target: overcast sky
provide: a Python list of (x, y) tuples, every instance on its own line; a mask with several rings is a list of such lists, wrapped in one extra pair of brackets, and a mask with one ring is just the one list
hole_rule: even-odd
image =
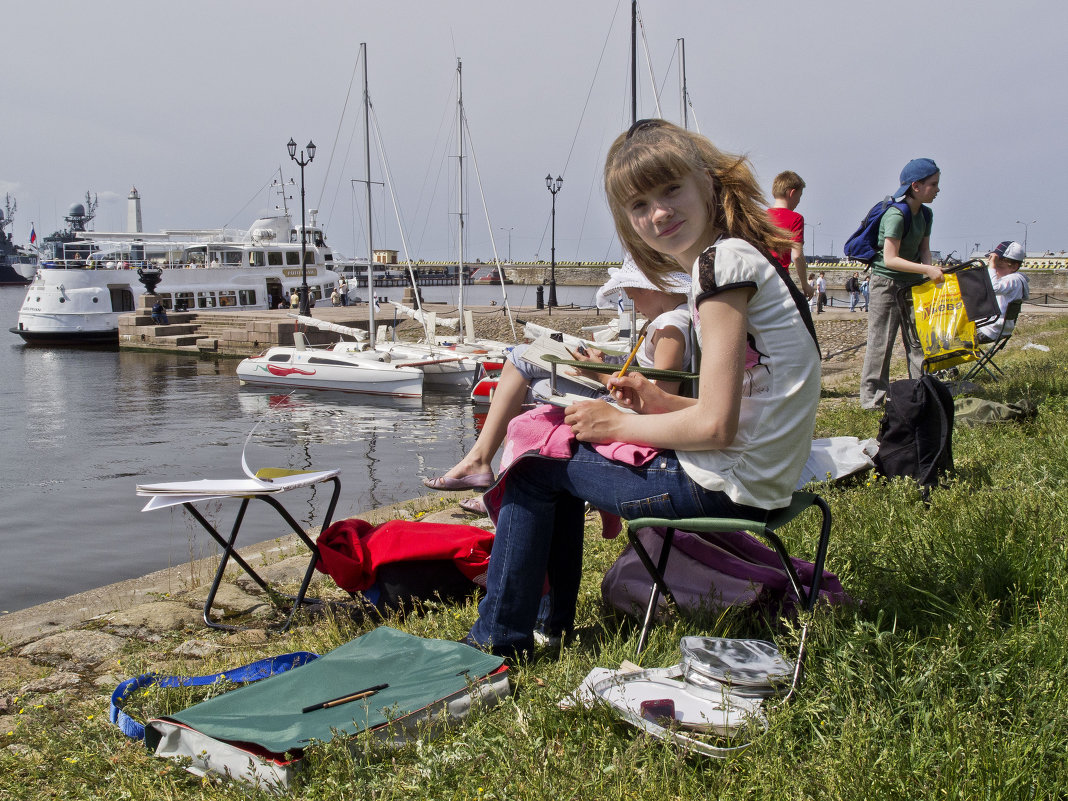
[[(142, 196), (144, 229), (247, 226), (281, 199), (268, 188), (278, 173), (297, 180), (291, 207), (299, 220), (299, 171), (287, 156), (286, 142), (315, 140), (318, 154), (305, 172), (308, 208), (318, 208), (330, 244), (348, 256), (366, 253), (362, 196), (364, 179), (360, 42), (368, 42), (370, 94), (413, 258), (447, 259), (456, 257), (456, 59), (462, 59), (464, 102), (474, 159), (468, 158), (466, 257), (492, 259), (490, 231), (503, 258), (525, 259), (550, 257), (548, 171), (565, 179), (556, 201), (557, 261), (620, 257), (598, 177), (609, 140), (629, 125), (630, 0), (412, 0), (325, 2), (190, 0), (182, 2), (6, 2), (3, 13), (4, 110), (0, 124), (0, 192), (16, 197), (15, 241), (26, 243), (33, 222), (39, 237), (61, 227), (68, 208), (90, 191), (99, 198), (96, 230), (124, 230), (127, 192), (135, 185)], [(911, 157), (931, 156), (942, 168), (942, 192), (934, 204), (933, 249), (958, 254), (1026, 234), (1030, 252), (1068, 249), (1065, 158), (1068, 4), (1060, 0), (900, 0), (892, 4), (836, 0), (793, 2), (735, 0), (647, 0), (640, 5), (645, 43), (639, 43), (639, 117), (657, 116), (652, 82), (661, 93), (661, 116), (680, 121), (678, 38), (685, 38), (687, 81), (697, 127), (722, 148), (748, 154), (766, 192), (779, 170), (796, 169), (809, 184), (799, 210), (808, 220), (806, 253), (837, 253), (870, 205), (896, 188), (899, 170)], [(375, 246), (401, 249), (401, 237), (384, 190), (375, 185)], [(376, 153), (372, 180), (384, 180)]]

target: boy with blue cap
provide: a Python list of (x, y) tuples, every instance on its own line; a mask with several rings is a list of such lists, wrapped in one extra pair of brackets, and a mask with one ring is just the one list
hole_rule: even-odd
[[(880, 222), (876, 255), (872, 262), (869, 295), (868, 337), (860, 390), (861, 405), (865, 408), (876, 408), (884, 403), (889, 384), (889, 367), (899, 329), (903, 325), (896, 298), (899, 289), (927, 280), (942, 281), (941, 268), (932, 265), (930, 246), (932, 215), (928, 205), (939, 193), (940, 170), (932, 159), (920, 158), (909, 161), (901, 171), (899, 187), (892, 198), (903, 200), (910, 212), (909, 220), (897, 206), (889, 205)], [(922, 374), (922, 348), (911, 346), (906, 338), (901, 337), (907, 352), (910, 377), (917, 378)]]

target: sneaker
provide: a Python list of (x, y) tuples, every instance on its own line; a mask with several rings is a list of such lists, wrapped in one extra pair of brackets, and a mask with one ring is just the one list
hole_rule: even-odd
[(558, 648), (563, 641), (561, 635), (549, 635), (540, 630), (535, 630), (533, 637), (536, 645), (542, 647)]

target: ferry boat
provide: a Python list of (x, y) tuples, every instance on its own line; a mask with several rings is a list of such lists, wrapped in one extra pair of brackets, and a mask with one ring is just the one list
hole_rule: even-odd
[[(29, 286), (12, 331), (30, 344), (117, 345), (119, 314), (134, 312), (141, 294), (154, 290), (169, 311), (270, 309), (289, 304), (291, 293), (302, 285), (301, 226), (292, 222), (288, 211), (257, 219), (247, 231), (231, 229), (165, 230), (158, 233), (128, 232), (99, 232), (87, 230), (96, 204), (74, 204), (65, 219), (69, 228), (44, 239), (39, 270)], [(333, 254), (312, 209), (306, 231), (306, 270), (311, 302), (329, 298), (339, 279)]]
[(37, 269), (37, 258), (35, 254), (14, 244), (11, 232), (5, 233), (5, 229), (12, 225), (17, 204), (9, 193), (5, 198), (5, 209), (0, 209), (0, 285), (25, 285), (31, 281)]

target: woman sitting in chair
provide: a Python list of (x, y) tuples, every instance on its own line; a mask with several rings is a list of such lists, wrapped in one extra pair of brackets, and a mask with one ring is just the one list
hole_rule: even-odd
[[(781, 230), (769, 223), (759, 187), (745, 158), (724, 153), (702, 136), (660, 120), (642, 120), (613, 142), (605, 168), (606, 191), (620, 240), (653, 283), (662, 286), (666, 276), (679, 268), (692, 270), (691, 298), (702, 354), (697, 399), (669, 394), (636, 373), (610, 379), (609, 388), (625, 412), (599, 400), (570, 405), (565, 417), (579, 443), (571, 459), (523, 458), (512, 464), (501, 491), (486, 595), (479, 606), (479, 617), (466, 638), (468, 644), (508, 656), (530, 652), (544, 579), (553, 587), (554, 601), (547, 633), (560, 636), (573, 628), (581, 571), (585, 502), (623, 517), (656, 516), (669, 518), (723, 516), (763, 520), (769, 511), (788, 505), (810, 448), (820, 387), (819, 351), (804, 296), (776, 269), (767, 254), (790, 247)], [(626, 465), (600, 455), (592, 443), (629, 442), (661, 449), (641, 466)], [(747, 367), (747, 350), (759, 356)]]

